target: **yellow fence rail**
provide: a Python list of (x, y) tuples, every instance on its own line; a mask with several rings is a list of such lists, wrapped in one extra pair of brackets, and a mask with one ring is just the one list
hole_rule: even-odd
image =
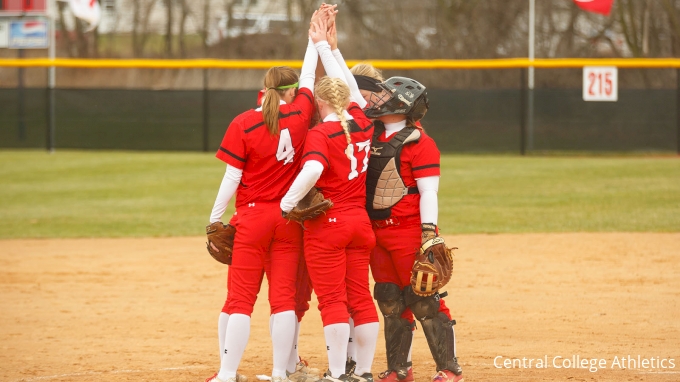
[[(392, 70), (443, 69), (501, 69), (524, 68), (532, 66), (536, 68), (580, 68), (586, 66), (614, 66), (620, 68), (633, 68), (680, 69), (680, 58), (633, 58), (611, 59), (536, 59), (532, 61), (526, 58), (503, 59), (449, 60), (445, 59), (423, 60), (364, 60), (381, 69)], [(273, 66), (289, 66), (295, 68), (301, 68), (302, 60), (234, 60), (200, 59), (83, 59), (58, 58), (53, 60), (46, 58), (27, 58), (25, 59), (0, 59), (0, 67), (45, 67), (88, 68), (92, 69), (109, 68), (176, 69), (267, 69)], [(350, 60), (347, 65), (352, 66), (360, 61)]]

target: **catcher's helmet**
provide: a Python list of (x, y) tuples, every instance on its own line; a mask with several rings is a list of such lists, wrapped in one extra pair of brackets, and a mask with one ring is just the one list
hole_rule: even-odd
[(390, 97), (379, 104), (371, 105), (365, 112), (366, 116), (370, 118), (376, 118), (385, 115), (399, 114), (408, 116), (415, 121), (420, 120), (425, 114), (429, 106), (429, 102), (425, 86), (413, 79), (404, 77), (392, 77), (378, 85), (388, 93), (384, 98)]

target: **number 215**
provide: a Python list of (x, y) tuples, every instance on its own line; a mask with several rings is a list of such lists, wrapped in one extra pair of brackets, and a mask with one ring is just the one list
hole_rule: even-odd
[(604, 73), (601, 72), (597, 73), (591, 72), (588, 76), (589, 85), (588, 87), (588, 91), (590, 95), (611, 95), (613, 90), (612, 77), (611, 79), (612, 73), (608, 72)]

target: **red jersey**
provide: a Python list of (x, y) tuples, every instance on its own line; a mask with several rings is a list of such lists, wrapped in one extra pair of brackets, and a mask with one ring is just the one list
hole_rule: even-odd
[(236, 194), (236, 207), (257, 201), (265, 202), (280, 201), (293, 182), (299, 170), (301, 154), (314, 110), (313, 95), (309, 89), (301, 88), (292, 103), (280, 105), (279, 122), (279, 133), (272, 136), (264, 123), (261, 111), (251, 109), (237, 116), (229, 125), (216, 156), (229, 165), (243, 170), (241, 181)]
[[(417, 187), (415, 179), (433, 176), (440, 176), (440, 152), (437, 147), (435, 141), (421, 130), (421, 137), (417, 142), (404, 145), (400, 155), (400, 175), (406, 187)], [(419, 215), (420, 207), (420, 194), (407, 194), (395, 205), (391, 207), (391, 216), (402, 217), (415, 215)], [(377, 139), (382, 142), (388, 142), (397, 132), (387, 137), (384, 133)]]
[[(351, 140), (351, 144), (347, 143), (346, 136), (339, 121), (323, 122), (310, 130), (305, 145), (303, 163), (310, 160), (316, 160), (324, 165), (324, 170), (316, 185), (325, 197), (334, 203), (333, 210), (340, 211), (352, 208), (365, 208), (366, 190), (366, 174), (373, 130), (373, 124), (356, 104), (352, 103), (347, 111), (354, 119), (348, 121)], [(351, 160), (345, 153), (351, 149)]]

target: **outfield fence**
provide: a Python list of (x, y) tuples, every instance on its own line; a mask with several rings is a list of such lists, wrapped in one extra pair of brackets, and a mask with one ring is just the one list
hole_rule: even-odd
[[(513, 152), (524, 153), (536, 151), (652, 151), (680, 153), (680, 59), (509, 59), (491, 60), (370, 61), (390, 75), (410, 75), (419, 79), (432, 72), (483, 71), (486, 77), (511, 75), (513, 86), (457, 89), (448, 89), (429, 79), (430, 109), (423, 122), (428, 133), (434, 137), (443, 152)], [(300, 61), (198, 60), (122, 60), (38, 59), (0, 59), (0, 70), (16, 67), (21, 76), (22, 68), (85, 68), (89, 70), (114, 69), (200, 70), (203, 80), (195, 89), (183, 90), (62, 88), (45, 86), (41, 88), (18, 86), (0, 88), (0, 148), (10, 148), (149, 150), (216, 150), (231, 119), (248, 108), (254, 108), (257, 90), (221, 90), (210, 87), (211, 73), (224, 70), (257, 69), (263, 70), (275, 65), (302, 66)], [(664, 72), (663, 86), (627, 86), (625, 81), (620, 82), (617, 102), (584, 102), (581, 90), (575, 80), (570, 86), (527, 88), (527, 70), (533, 66), (537, 76), (578, 76), (575, 71), (585, 66), (616, 66), (622, 78), (626, 78), (626, 71)]]

